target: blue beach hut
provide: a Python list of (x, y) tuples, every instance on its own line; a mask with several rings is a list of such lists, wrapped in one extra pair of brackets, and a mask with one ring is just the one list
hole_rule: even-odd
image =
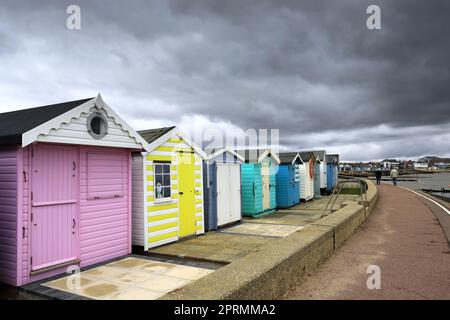
[(290, 207), (300, 202), (300, 188), (299, 169), (299, 165), (303, 163), (298, 153), (294, 152), (290, 152), (286, 153), (279, 153), (280, 163), (276, 176), (276, 181), (277, 185), (276, 192), (277, 207), (281, 208), (285, 208)]
[(246, 216), (255, 217), (272, 213), (276, 210), (276, 174), (280, 160), (277, 154), (274, 153), (269, 149), (260, 150), (254, 149), (252, 150), (238, 150), (237, 152), (245, 159), (241, 166), (241, 175), (242, 213)]
[(223, 226), (237, 222), (242, 219), (241, 204), (241, 164), (245, 159), (236, 152), (228, 148), (223, 148), (219, 150), (205, 150), (207, 156), (203, 164), (204, 168), (203, 184), (204, 188), (204, 200), (205, 208), (204, 212), (205, 218), (205, 231), (215, 230)]
[(326, 156), (327, 170), (327, 191), (330, 192), (332, 191), (336, 184), (337, 183), (338, 175), (339, 155), (337, 154), (330, 154)]

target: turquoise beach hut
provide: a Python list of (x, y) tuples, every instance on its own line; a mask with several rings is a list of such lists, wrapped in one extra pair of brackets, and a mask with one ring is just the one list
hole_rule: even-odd
[(259, 216), (269, 214), (274, 212), (276, 207), (276, 174), (280, 160), (277, 154), (273, 153), (270, 149), (255, 149), (251, 150), (238, 150), (237, 152), (245, 159), (241, 166), (241, 183), (242, 205), (242, 212), (244, 216), (258, 217)]
[(276, 176), (276, 180), (277, 186), (276, 191), (277, 207), (281, 208), (285, 208), (290, 207), (299, 203), (300, 201), (300, 188), (299, 169), (299, 165), (303, 163), (298, 153), (299, 152), (290, 152), (286, 153), (279, 153), (280, 163)]

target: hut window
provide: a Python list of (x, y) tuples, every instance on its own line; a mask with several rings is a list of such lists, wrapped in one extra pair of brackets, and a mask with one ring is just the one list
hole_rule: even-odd
[(154, 187), (155, 195), (155, 199), (159, 200), (164, 199), (171, 199), (171, 188), (170, 183), (171, 185), (170, 168), (170, 163), (166, 163), (160, 162), (162, 163), (155, 163), (154, 166), (155, 189)]
[(96, 139), (100, 139), (102, 138), (107, 134), (108, 124), (106, 117), (101, 113), (97, 112), (91, 114), (87, 120), (87, 128), (89, 133), (92, 137)]

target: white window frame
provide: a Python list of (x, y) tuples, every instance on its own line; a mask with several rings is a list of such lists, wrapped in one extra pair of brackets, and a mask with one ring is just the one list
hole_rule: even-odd
[[(172, 193), (171, 182), (171, 163), (169, 162), (163, 162), (155, 161), (154, 163), (153, 161), (153, 166), (154, 186), (154, 199), (155, 203), (163, 202), (167, 202), (172, 200), (171, 191)], [(156, 187), (157, 189), (156, 182), (156, 175), (157, 177), (156, 166), (169, 166), (169, 173), (165, 174), (163, 170), (161, 175), (163, 178), (165, 175), (169, 175), (169, 186), (163, 185), (162, 184), (162, 188), (167, 187), (169, 188), (169, 197), (159, 198), (157, 198), (157, 194)], [(164, 177), (162, 180), (164, 181)]]

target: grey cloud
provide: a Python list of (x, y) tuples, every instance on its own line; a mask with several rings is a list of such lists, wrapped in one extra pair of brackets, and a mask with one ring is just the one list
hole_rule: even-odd
[[(183, 116), (204, 115), (211, 123), (227, 122), (241, 128), (280, 128), (283, 147), (296, 148), (305, 144), (337, 148), (359, 143), (360, 151), (349, 146), (348, 158), (362, 158), (368, 145), (385, 146), (386, 157), (404, 154), (445, 153), (450, 147), (433, 138), (445, 135), (450, 127), (450, 63), (447, 56), (450, 51), (448, 15), (450, 4), (445, 1), (375, 1), (382, 8), (382, 30), (370, 31), (365, 27), (366, 7), (374, 1), (269, 1), (209, 1), (77, 1), (82, 9), (82, 31), (70, 31), (65, 28), (65, 9), (72, 1), (3, 1), (0, 5), (0, 55), (9, 57), (0, 76), (1, 108), (9, 107), (12, 102), (23, 101), (41, 104), (93, 95), (100, 91), (106, 100), (131, 122), (144, 126), (143, 121), (173, 124), (184, 120)], [(410, 149), (409, 141), (414, 134), (402, 128), (435, 127), (415, 137), (417, 147)], [(395, 132), (372, 132), (381, 124), (392, 127)], [(362, 139), (354, 130), (363, 133), (368, 130), (374, 134)], [(310, 137), (308, 144), (301, 140), (304, 135)], [(336, 134), (323, 136), (324, 131)]]

